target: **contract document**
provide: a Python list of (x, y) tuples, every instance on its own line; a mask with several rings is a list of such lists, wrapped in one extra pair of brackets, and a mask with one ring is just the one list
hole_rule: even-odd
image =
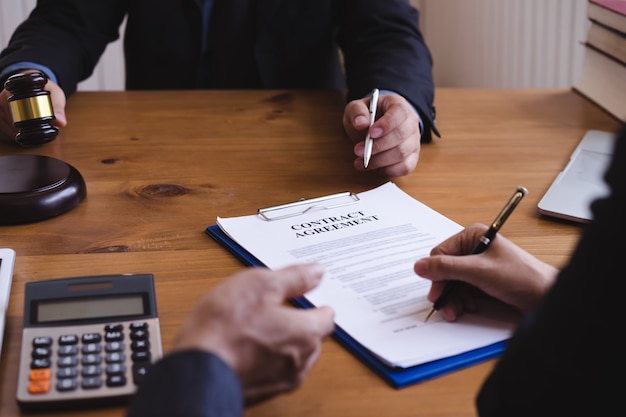
[[(433, 304), (426, 299), (431, 282), (414, 274), (413, 265), (418, 259), (429, 255), (433, 247), (462, 229), (460, 225), (408, 195), (391, 181), (374, 189), (350, 196), (338, 205), (316, 199), (299, 203), (296, 209), (278, 206), (274, 217), (259, 214), (246, 216), (217, 218), (217, 225), (231, 239), (270, 269), (278, 269), (295, 263), (318, 262), (325, 266), (326, 272), (319, 286), (303, 296), (313, 306), (331, 306), (335, 311), (335, 324), (389, 367), (405, 368), (461, 354), (508, 339), (519, 318), (515, 312), (501, 305), (486, 306), (475, 314), (465, 314), (456, 323), (448, 323), (436, 314), (426, 323), (425, 318)], [(281, 209), (292, 210), (285, 215), (280, 214)]]

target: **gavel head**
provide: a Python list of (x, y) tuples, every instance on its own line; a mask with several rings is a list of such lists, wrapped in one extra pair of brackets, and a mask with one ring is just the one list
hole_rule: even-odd
[(55, 139), (59, 130), (51, 124), (55, 117), (49, 92), (43, 89), (47, 81), (47, 76), (40, 72), (17, 73), (8, 78), (5, 84), (5, 89), (12, 94), (8, 99), (15, 127), (19, 129), (15, 139), (22, 146), (29, 147), (46, 143)]

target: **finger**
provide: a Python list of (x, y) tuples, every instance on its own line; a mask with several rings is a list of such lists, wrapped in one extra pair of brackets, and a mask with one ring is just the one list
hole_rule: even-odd
[(369, 114), (358, 114), (354, 117), (353, 122), (353, 126), (355, 130), (360, 131), (369, 128), (370, 118), (369, 119)]
[(276, 284), (283, 299), (295, 298), (300, 296), (316, 287), (319, 283), (325, 271), (323, 265), (316, 263), (308, 263), (290, 266), (276, 271), (277, 282)]
[(434, 282), (438, 282), (452, 280), (461, 280), (471, 283), (476, 281), (475, 277), (480, 277), (481, 273), (477, 260), (475, 259), (476, 255), (459, 256), (447, 255), (435, 255), (429, 257), (423, 258), (417, 261), (414, 265), (414, 271), (420, 276), (428, 279)]
[(448, 322), (455, 322), (457, 319), (455, 311), (449, 306), (446, 306), (442, 308), (437, 312)]
[(398, 177), (406, 175), (413, 171), (417, 165), (419, 158), (419, 153), (414, 153), (397, 163), (389, 165), (385, 165), (384, 154), (377, 154), (370, 164), (370, 169), (380, 169), (385, 176), (392, 177)]
[(306, 376), (311, 370), (319, 358), (321, 354), (321, 346), (317, 346), (317, 348), (306, 357), (298, 373), (298, 380), (299, 380), (297, 384), (300, 385), (304, 380)]
[(460, 316), (462, 315), (463, 311), (456, 303), (449, 302), (439, 310), (439, 312), (445, 320), (449, 322), (453, 322), (457, 321)]
[(445, 284), (446, 283), (441, 283), (432, 281), (430, 289), (427, 295), (427, 300), (433, 303), (438, 299), (443, 291)]
[[(275, 334), (278, 336), (282, 335), (294, 340), (299, 340), (303, 347), (307, 343), (318, 343), (323, 339), (330, 335), (335, 329), (334, 319), (335, 315), (334, 310), (328, 306), (322, 306), (313, 308), (295, 309), (291, 306), (285, 304), (280, 306), (280, 311), (276, 311), (276, 328), (280, 328), (280, 332)], [(267, 330), (262, 330), (268, 335)]]
[(7, 142), (14, 142), (14, 138), (18, 131), (18, 129), (14, 127), (13, 120), (8, 102), (8, 98), (12, 95), (5, 89), (0, 90), (0, 139)]
[(65, 113), (66, 98), (64, 92), (59, 86), (49, 80), (46, 87), (50, 92), (50, 96), (53, 110), (54, 110), (55, 119), (54, 124), (59, 127), (64, 127), (67, 125), (67, 121)]
[(374, 139), (372, 168), (378, 169), (388, 176), (400, 176), (405, 175), (413, 171), (417, 165), (421, 146), (420, 140), (419, 117), (415, 111), (406, 100), (399, 96), (384, 96), (385, 100), (382, 104), (382, 112), (380, 118), (371, 126), (370, 133)]
[(347, 104), (344, 111), (343, 122), (345, 131), (353, 142), (357, 142), (362, 141), (365, 137), (366, 132), (369, 125), (370, 118), (369, 117), (369, 110), (364, 99), (359, 100), (354, 100)]
[(327, 337), (334, 331), (335, 327), (334, 321), (335, 313), (331, 307), (327, 306), (322, 306), (317, 308), (304, 310), (305, 316), (308, 321), (306, 322), (307, 326), (306, 327), (314, 331), (314, 333), (322, 337)]
[(371, 127), (370, 133), (374, 139), (382, 136), (399, 128), (406, 119), (406, 114), (398, 103), (396, 95), (382, 95), (380, 99), (378, 107), (377, 118)]
[(376, 138), (384, 136), (387, 148), (381, 148), (381, 150), (390, 149), (413, 137), (417, 138), (419, 143), (420, 134), (419, 125), (419, 116), (406, 99), (398, 95), (391, 94), (381, 96), (381, 100), (379, 104), (379, 116), (373, 125), (371, 130), (372, 136)]
[(65, 109), (57, 110), (58, 107), (53, 107), (54, 109), (55, 120), (54, 120), (53, 124), (58, 127), (64, 127), (67, 125), (67, 121), (64, 110)]

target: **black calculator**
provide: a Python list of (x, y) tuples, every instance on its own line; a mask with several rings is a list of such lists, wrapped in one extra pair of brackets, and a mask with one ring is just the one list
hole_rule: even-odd
[(160, 329), (157, 313), (153, 278), (151, 274), (78, 277), (25, 283), (24, 321), (17, 391), (17, 402), (22, 410), (31, 411), (102, 405), (122, 404), (128, 401), (153, 363), (162, 357)]

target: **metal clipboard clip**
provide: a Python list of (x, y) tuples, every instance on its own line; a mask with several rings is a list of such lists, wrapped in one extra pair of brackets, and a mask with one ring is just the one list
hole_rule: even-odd
[(301, 215), (314, 210), (324, 210), (348, 205), (355, 204), (360, 200), (356, 194), (351, 192), (345, 192), (311, 199), (301, 199), (296, 202), (265, 208), (259, 208), (256, 213), (266, 221), (277, 220)]

